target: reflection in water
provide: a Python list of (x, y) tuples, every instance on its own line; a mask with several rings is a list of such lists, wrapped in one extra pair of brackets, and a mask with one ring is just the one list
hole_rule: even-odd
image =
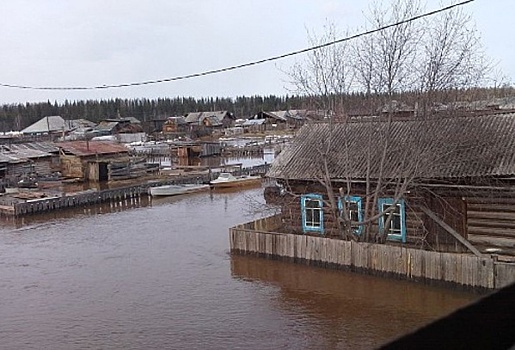
[(355, 348), (372, 348), (429, 322), (467, 304), (477, 297), (470, 294), (429, 287), (403, 281), (395, 281), (345, 272), (312, 267), (273, 260), (262, 259), (248, 256), (231, 255), (231, 271), (234, 278), (244, 281), (278, 287), (278, 296), (275, 301), (276, 307), (289, 314), (298, 314), (302, 316), (302, 322), (312, 324), (316, 330), (316, 335), (309, 334), (310, 347), (323, 344), (322, 348), (344, 348), (350, 344)]
[(2, 319), (0, 323), (1, 349), (272, 349), (279, 348), (323, 349), (368, 348), (459, 307), (477, 296), (382, 279), (274, 261), (228, 255), (228, 228), (254, 218), (250, 202), (263, 202), (262, 187), (238, 192), (213, 192), (58, 212), (6, 222), (0, 225), (0, 307)]

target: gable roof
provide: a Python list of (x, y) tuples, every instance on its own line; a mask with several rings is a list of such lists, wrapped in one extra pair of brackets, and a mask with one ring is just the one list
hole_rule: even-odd
[(95, 126), (95, 123), (92, 122), (85, 119), (68, 120), (64, 120), (61, 116), (49, 116), (41, 119), (35, 123), (20, 131), (25, 134), (40, 134), (61, 132), (65, 131), (65, 132), (76, 129), (85, 129), (90, 128)]
[(64, 131), (68, 131), (70, 128), (65, 122), (63, 118), (59, 116), (48, 116), (41, 119), (35, 123), (20, 131), (25, 134), (47, 133)]
[(227, 111), (214, 111), (212, 112), (192, 112), (187, 114), (185, 118), (186, 122), (190, 124), (201, 124), (203, 120), (203, 119), (207, 118), (211, 119), (216, 118), (221, 125), (223, 120), (226, 116), (232, 117), (231, 116), (231, 114)]
[[(467, 117), (451, 117), (428, 120), (410, 120), (387, 122), (383, 120), (334, 123), (310, 123), (303, 126), (293, 141), (274, 161), (268, 173), (268, 177), (296, 180), (313, 180), (322, 177), (322, 159), (327, 160), (330, 177), (334, 180), (377, 178), (390, 178), (409, 177), (431, 179), (515, 175), (515, 113)], [(322, 154), (325, 149), (331, 149), (326, 158)]]

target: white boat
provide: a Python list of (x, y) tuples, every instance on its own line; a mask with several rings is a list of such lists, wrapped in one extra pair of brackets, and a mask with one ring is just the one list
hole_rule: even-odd
[(167, 185), (152, 187), (150, 187), (149, 192), (151, 196), (172, 196), (193, 193), (207, 190), (211, 187), (206, 184), (178, 184), (176, 185)]
[(227, 188), (243, 186), (259, 184), (261, 181), (261, 176), (255, 176), (247, 175), (235, 176), (230, 173), (226, 173), (222, 172), (224, 173), (220, 173), (217, 179), (210, 181), (210, 185), (215, 188)]

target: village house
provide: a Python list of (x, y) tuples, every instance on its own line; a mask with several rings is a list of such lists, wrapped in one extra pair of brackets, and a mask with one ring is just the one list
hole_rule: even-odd
[(195, 127), (218, 128), (226, 128), (232, 126), (235, 120), (235, 118), (233, 114), (227, 111), (215, 111), (211, 112), (194, 112), (188, 113), (185, 117), (185, 121), (190, 125)]
[(74, 131), (83, 133), (90, 130), (96, 124), (85, 119), (67, 120), (64, 119), (60, 116), (47, 116), (22, 130), (21, 133), (25, 136), (50, 136), (63, 137)]
[(248, 120), (264, 120), (263, 124), (266, 130), (288, 129), (296, 129), (303, 125), (308, 118), (310, 114), (308, 110), (285, 110), (281, 111), (262, 111), (258, 113)]
[(128, 148), (116, 142), (104, 141), (71, 141), (69, 142), (61, 142), (56, 144), (60, 150), (60, 159), (62, 176), (68, 178), (75, 178), (87, 181), (107, 181), (120, 180), (138, 177), (146, 174), (147, 169), (144, 158), (130, 156)]
[(146, 139), (146, 135), (143, 131), (141, 123), (137, 118), (131, 117), (127, 118), (120, 118), (106, 119), (100, 122), (97, 126), (93, 128), (89, 134), (90, 137), (93, 137), (110, 140), (116, 140), (123, 143), (128, 143), (132, 142), (143, 141)]
[(21, 180), (25, 180), (29, 178), (36, 178), (47, 177), (60, 171), (59, 156), (59, 150), (52, 142), (33, 142), (29, 143), (15, 143), (7, 145), (0, 145), (0, 179), (4, 187), (16, 187)]
[(180, 134), (184, 134), (188, 132), (189, 128), (188, 124), (183, 116), (178, 116), (174, 117), (170, 117), (163, 123), (162, 128), (162, 133), (165, 134), (172, 134), (176, 135)]
[[(401, 120), (381, 119), (340, 123), (308, 123), (301, 129), (291, 145), (277, 157), (267, 175), (282, 185), (287, 193), (281, 199), (281, 212), (271, 220), (275, 224), (266, 229), (279, 233), (328, 239), (314, 244), (342, 241), (349, 242), (346, 253), (349, 258), (362, 260), (346, 263), (365, 269), (412, 276), (413, 263), (423, 264), (416, 277), (493, 287), (497, 278), (503, 279), (495, 288), (515, 279), (515, 213), (515, 113), (500, 113), (492, 115)], [(462, 260), (471, 256), (477, 259), (479, 265), (467, 272), (483, 281), (463, 281)], [(424, 264), (413, 260), (413, 254), (426, 254), (428, 259)], [(410, 253), (398, 262), (389, 253), (404, 254), (409, 248)], [(358, 249), (365, 249), (359, 258), (354, 255)], [(318, 260), (323, 259), (314, 252), (310, 259)], [(439, 263), (426, 265), (435, 258)], [(381, 262), (387, 255), (391, 260)]]

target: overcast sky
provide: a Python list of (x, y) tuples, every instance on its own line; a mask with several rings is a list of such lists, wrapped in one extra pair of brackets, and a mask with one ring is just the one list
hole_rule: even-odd
[[(94, 86), (127, 83), (166, 78), (209, 70), (256, 60), (308, 47), (306, 31), (322, 32), (323, 25), (331, 21), (355, 34), (365, 22), (363, 13), (372, 1), (357, 0), (131, 0), (0, 0), (0, 83), (36, 86)], [(85, 91), (46, 91), (24, 90), (0, 87), (0, 103), (8, 103), (116, 98), (150, 98), (183, 96), (204, 97), (232, 97), (246, 95), (283, 95), (288, 93), (287, 76), (282, 72), (303, 57), (300, 56), (235, 71), (181, 81), (138, 87)], [(463, 8), (473, 15), (487, 53), (513, 83), (515, 76), (515, 45), (513, 41), (513, 0), (477, 0)], [(428, 0), (427, 10), (440, 8), (440, 1)], [(442, 0), (444, 6), (452, 1)]]

